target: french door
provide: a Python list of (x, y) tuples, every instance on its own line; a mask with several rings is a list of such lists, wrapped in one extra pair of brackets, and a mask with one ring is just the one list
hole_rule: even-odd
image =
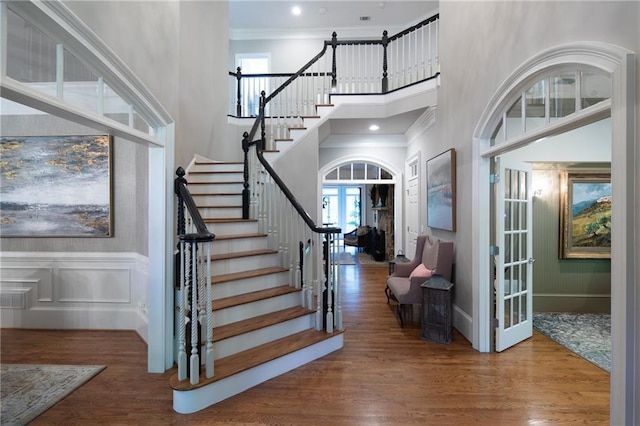
[(496, 266), (495, 282), (497, 327), (496, 332), (496, 351), (500, 352), (532, 336), (532, 276), (533, 255), (532, 232), (532, 204), (531, 175), (532, 168), (530, 164), (497, 158), (498, 182), (496, 197), (496, 240), (497, 248), (494, 252), (494, 259)]

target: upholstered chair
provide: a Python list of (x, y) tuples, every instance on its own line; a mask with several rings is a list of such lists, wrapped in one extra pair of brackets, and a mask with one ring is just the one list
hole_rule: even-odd
[(434, 275), (440, 275), (449, 281), (451, 280), (453, 260), (453, 242), (445, 242), (438, 240), (434, 242), (427, 236), (418, 236), (415, 255), (411, 262), (395, 264), (394, 273), (388, 277), (385, 292), (388, 304), (392, 299), (398, 302), (397, 311), (401, 326), (403, 326), (403, 310), (405, 306), (422, 305), (422, 290), (421, 285)]

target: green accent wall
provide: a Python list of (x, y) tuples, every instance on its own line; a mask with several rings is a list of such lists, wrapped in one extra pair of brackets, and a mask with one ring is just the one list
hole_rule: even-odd
[[(588, 169), (583, 165), (539, 163), (534, 165), (533, 180), (533, 190), (540, 189), (541, 193), (533, 198), (533, 249), (535, 261), (533, 270), (534, 288), (533, 312), (585, 312), (610, 313), (611, 305), (611, 259), (559, 259), (560, 213), (560, 174), (562, 170)], [(596, 165), (598, 170), (602, 170), (602, 165)]]

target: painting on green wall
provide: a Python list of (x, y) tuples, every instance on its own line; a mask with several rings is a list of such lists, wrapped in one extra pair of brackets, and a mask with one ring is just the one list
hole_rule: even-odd
[(561, 176), (561, 209), (560, 258), (568, 259), (611, 258), (611, 209), (612, 197), (610, 173), (596, 172), (563, 172)]
[(112, 237), (111, 200), (111, 137), (107, 135), (81, 135), (77, 136), (28, 136), (0, 137), (0, 234), (4, 237)]

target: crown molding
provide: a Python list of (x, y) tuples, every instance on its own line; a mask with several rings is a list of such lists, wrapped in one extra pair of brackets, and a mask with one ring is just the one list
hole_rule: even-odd
[(432, 126), (436, 120), (435, 114), (437, 107), (435, 106), (429, 106), (425, 111), (407, 130), (404, 135), (410, 144), (419, 136)]

